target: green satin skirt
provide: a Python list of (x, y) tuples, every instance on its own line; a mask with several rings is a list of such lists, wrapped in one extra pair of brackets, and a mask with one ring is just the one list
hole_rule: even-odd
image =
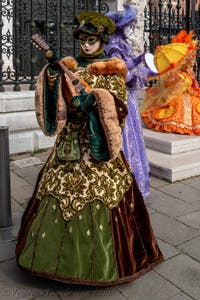
[(100, 286), (110, 285), (135, 279), (152, 268), (164, 259), (157, 244), (151, 227), (148, 214), (142, 197), (135, 182), (133, 184), (117, 207), (110, 209), (99, 200), (95, 200), (89, 203), (69, 221), (64, 220), (58, 201), (50, 195), (41, 201), (34, 196), (30, 201), (23, 217), (16, 250), (17, 261), (18, 265), (34, 274), (45, 277), (70, 283)]

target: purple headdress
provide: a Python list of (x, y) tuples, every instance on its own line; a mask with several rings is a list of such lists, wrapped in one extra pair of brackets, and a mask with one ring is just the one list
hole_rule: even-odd
[(116, 28), (115, 32), (111, 35), (109, 44), (104, 47), (106, 54), (110, 57), (116, 56), (124, 60), (126, 64), (128, 71), (127, 80), (127, 84), (130, 85), (135, 86), (135, 89), (142, 88), (145, 84), (147, 76), (152, 75), (152, 73), (148, 68), (140, 66), (140, 64), (144, 58), (144, 53), (140, 54), (139, 56), (135, 56), (132, 49), (128, 43), (127, 38), (124, 32), (125, 27), (129, 26), (137, 22), (137, 9), (130, 6), (126, 4), (124, 7), (124, 11), (116, 11), (118, 12), (112, 11), (107, 13), (106, 16), (110, 18), (115, 24)]
[(137, 13), (138, 13), (137, 9), (130, 6), (126, 4), (122, 6), (124, 6), (124, 11), (118, 11), (116, 12), (112, 11), (107, 13), (106, 16), (107, 16), (113, 20), (116, 26), (116, 29), (124, 28), (124, 27), (128, 26), (137, 21)]
[(105, 52), (106, 52), (108, 56), (118, 56), (124, 60), (128, 69), (132, 69), (135, 65), (135, 63), (133, 60), (135, 57), (129, 44), (127, 43), (126, 38), (124, 31), (124, 28), (131, 25), (131, 24), (136, 23), (137, 19), (137, 9), (125, 4), (124, 6), (124, 10), (122, 11), (112, 11), (107, 13), (106, 16), (110, 18), (115, 24), (116, 28), (115, 32), (111, 35), (110, 42), (108, 45), (105, 45)]

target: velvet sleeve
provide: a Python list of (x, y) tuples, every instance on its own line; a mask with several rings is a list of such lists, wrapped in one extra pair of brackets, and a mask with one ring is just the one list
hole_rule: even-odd
[(72, 97), (72, 105), (78, 109), (76, 110), (83, 111), (84, 111), (86, 115), (87, 126), (88, 136), (90, 147), (91, 153), (94, 158), (101, 161), (109, 161), (110, 157), (108, 146), (104, 130), (99, 116), (99, 112), (96, 103), (95, 95), (86, 93), (83, 89), (80, 94)]
[(67, 110), (65, 101), (63, 97), (62, 90), (62, 82), (60, 79), (61, 76), (59, 76), (55, 79), (53, 87), (51, 84), (49, 86), (48, 74), (48, 70), (49, 66), (47, 65), (42, 70), (38, 77), (36, 88), (35, 99), (35, 109), (37, 120), (41, 129), (45, 135), (53, 136), (59, 133), (62, 129), (66, 123), (67, 114), (66, 111)]

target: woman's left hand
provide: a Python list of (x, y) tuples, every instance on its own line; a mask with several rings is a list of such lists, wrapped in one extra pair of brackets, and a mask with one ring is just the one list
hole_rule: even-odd
[(82, 111), (85, 111), (93, 106), (95, 102), (95, 96), (90, 93), (88, 93), (84, 90), (86, 89), (81, 89), (80, 94), (72, 97), (72, 105), (76, 108), (77, 108)]

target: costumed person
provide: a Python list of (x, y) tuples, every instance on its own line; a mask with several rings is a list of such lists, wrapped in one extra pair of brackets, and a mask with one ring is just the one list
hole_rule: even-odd
[(108, 12), (106, 15), (113, 20), (116, 26), (115, 32), (111, 35), (109, 44), (105, 45), (105, 51), (109, 57), (117, 57), (121, 59), (125, 62), (128, 72), (126, 79), (126, 84), (128, 95), (128, 115), (126, 118), (122, 134), (123, 142), (123, 152), (133, 171), (140, 190), (145, 199), (149, 194), (150, 182), (150, 171), (149, 164), (146, 152), (142, 129), (140, 113), (138, 107), (136, 91), (137, 91), (144, 87), (147, 80), (147, 75), (156, 75), (153, 72), (142, 64), (145, 52), (138, 56), (135, 56), (129, 41), (129, 37), (133, 32), (137, 19), (137, 10), (129, 5), (124, 5), (124, 11), (112, 12)]
[(193, 70), (196, 60), (197, 42), (193, 38), (193, 32), (188, 32), (182, 29), (172, 40), (170, 44), (159, 46), (158, 45), (155, 51), (155, 64), (159, 72), (159, 76), (155, 85), (146, 90), (145, 97), (140, 109), (142, 118), (147, 127), (158, 131), (194, 135), (200, 134), (200, 89)]
[(135, 279), (155, 266), (163, 260), (163, 256), (157, 244), (143, 198), (138, 188), (137, 184), (121, 149), (121, 128), (127, 111), (126, 107), (127, 95), (125, 83), (125, 78), (127, 71), (125, 64), (119, 58), (107, 59), (104, 53), (104, 43), (108, 43), (110, 34), (114, 31), (115, 25), (109, 18), (100, 13), (92, 11), (83, 11), (76, 16), (74, 22), (74, 35), (80, 42), (80, 55), (76, 58), (66, 57), (56, 62), (56, 54), (51, 48), (46, 54), (50, 63), (44, 67), (38, 77), (36, 93), (36, 114), (41, 128), (45, 134), (50, 135), (58, 134), (55, 145), (46, 163), (40, 172), (34, 193), (23, 215), (16, 248), (17, 264), (23, 269), (36, 275), (75, 284), (101, 286), (111, 285)]

